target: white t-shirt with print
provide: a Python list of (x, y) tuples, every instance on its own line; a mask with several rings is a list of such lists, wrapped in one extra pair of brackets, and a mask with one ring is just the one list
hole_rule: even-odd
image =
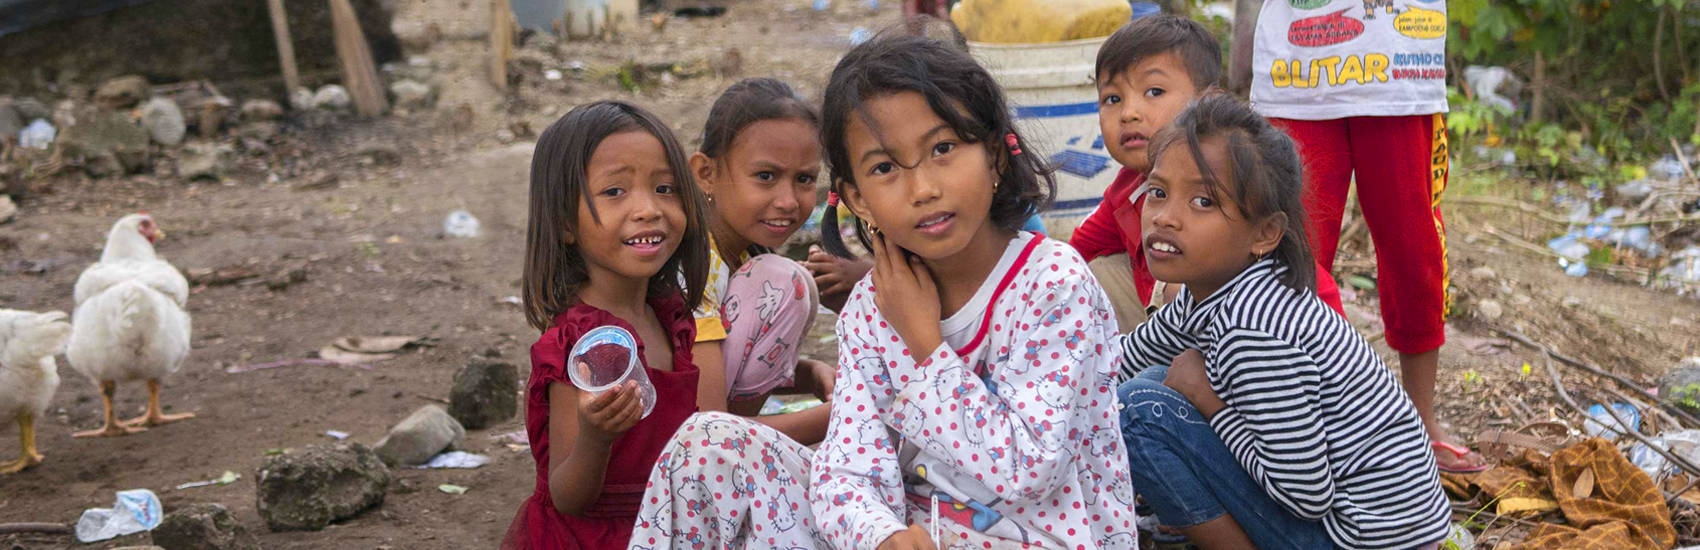
[(1363, 116), (1424, 115), (1447, 112), (1445, 49), (1447, 28), (1445, 0), (1265, 0), (1256, 28), (1251, 97), (1253, 109), (1264, 116), (1301, 120), (1323, 120)]

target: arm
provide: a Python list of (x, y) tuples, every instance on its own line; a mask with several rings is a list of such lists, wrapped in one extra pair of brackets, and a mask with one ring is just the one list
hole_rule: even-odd
[(1259, 0), (1235, 0), (1235, 11), (1230, 48), (1228, 83), (1229, 91), (1242, 98), (1248, 97), (1251, 85), (1253, 56), (1255, 45), (1255, 33), (1263, 1)]
[[(569, 383), (553, 382), (548, 387), (550, 406), (549, 438), (553, 446), (550, 452), (548, 482), (551, 500), (558, 512), (579, 517), (599, 499), (604, 480), (612, 443), (641, 419), (642, 408), (635, 382), (592, 398)], [(569, 450), (563, 454), (556, 450)]]
[(1302, 518), (1317, 520), (1325, 516), (1333, 505), (1334, 485), (1325, 435), (1317, 420), (1322, 414), (1320, 403), (1320, 369), (1307, 354), (1284, 341), (1261, 331), (1233, 328), (1219, 339), (1211, 361), (1218, 378), (1216, 393), (1233, 402), (1217, 411), (1208, 421), (1248, 473), (1283, 507)]
[(728, 411), (728, 384), (725, 373), (724, 357), (722, 349), (723, 340), (699, 341), (692, 346), (692, 361), (699, 370), (697, 397), (699, 411)]
[(895, 446), (878, 415), (878, 405), (873, 396), (873, 386), (853, 361), (852, 357), (868, 357), (867, 368), (878, 369), (882, 363), (872, 350), (863, 350), (849, 339), (841, 339), (835, 401), (826, 438), (812, 456), (811, 472), (815, 479), (809, 493), (818, 528), (832, 547), (870, 549), (907, 528), (902, 513), (904, 508)]
[(1088, 261), (1103, 256), (1127, 252), (1121, 236), (1121, 230), (1114, 217), (1115, 206), (1107, 199), (1097, 206), (1082, 222), (1069, 239), (1069, 245), (1074, 248)]
[[(1155, 365), (1169, 365), (1183, 352), (1195, 346), (1196, 337), (1180, 330), (1185, 314), (1181, 306), (1171, 304), (1158, 310), (1146, 321), (1125, 334), (1116, 337), (1113, 348), (1119, 352), (1117, 369), (1120, 381), (1126, 381), (1145, 369)], [(1170, 285), (1172, 289), (1181, 285)]]

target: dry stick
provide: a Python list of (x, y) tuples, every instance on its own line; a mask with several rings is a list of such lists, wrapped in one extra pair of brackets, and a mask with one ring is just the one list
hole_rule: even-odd
[(1682, 422), (1669, 414), (1656, 404), (1649, 405), (1641, 399), (1633, 397), (1616, 389), (1608, 387), (1601, 387), (1600, 389), (1624, 401), (1637, 405), (1638, 407), (1648, 411), (1659, 418), (1660, 422), (1667, 422), (1672, 426), (1678, 428), (1682, 428)]
[(34, 533), (57, 534), (68, 534), (73, 533), (73, 529), (70, 525), (54, 523), (23, 522), (25, 523), (6, 523), (0, 524), (0, 534)]
[[(1618, 426), (1601, 424), (1604, 428), (1636, 439), (1671, 463), (1676, 465), (1690, 475), (1700, 475), (1700, 466), (1695, 465), (1682, 457), (1662, 448), (1635, 429), (1613, 408), (1605, 409)], [(1572, 398), (1565, 387), (1558, 369), (1554, 366), (1550, 350), (1543, 358), (1543, 362), (1556, 391), (1561, 400), (1576, 413), (1585, 419), (1592, 416)]]
[(268, 0), (268, 6), (282, 70), (282, 74), (286, 87), (285, 96), (292, 94), (300, 87), (300, 79), (296, 62), (283, 0)]
[(1483, 516), (1491, 520), (1498, 519), (1505, 519), (1525, 526), (1534, 527), (1538, 527), (1543, 522), (1536, 522), (1511, 516), (1503, 516), (1495, 514), (1491, 512), (1487, 512), (1485, 507), (1479, 510), (1472, 508), (1470, 505), (1462, 503), (1453, 503), (1451, 506), (1453, 512), (1467, 514), (1471, 516)]
[(1666, 404), (1641, 387), (1639, 383), (1617, 374), (1608, 372), (1558, 352), (1543, 344), (1538, 343), (1517, 331), (1494, 327), (1494, 331), (1527, 347), (1543, 352), (1562, 363), (1598, 376), (1610, 379), (1632, 390), (1642, 398), (1657, 404), (1663, 409), (1694, 426), (1700, 426), (1700, 419), (1679, 408)]
[(351, 95), (357, 111), (363, 117), (379, 116), (387, 107), (387, 102), (365, 37), (359, 25), (358, 16), (348, 0), (329, 0), (335, 36), (335, 49), (341, 63), (345, 86)]
[(1669, 142), (1675, 155), (1679, 161), (1683, 170), (1688, 177), (1690, 181), (1695, 181), (1700, 182), (1700, 178), (1697, 178), (1695, 173), (1689, 165), (1689, 162), (1674, 137), (1670, 137)]

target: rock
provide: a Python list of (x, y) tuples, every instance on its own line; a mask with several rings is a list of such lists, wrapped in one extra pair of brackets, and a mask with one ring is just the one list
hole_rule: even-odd
[(51, 119), (53, 115), (53, 110), (35, 98), (27, 97), (23, 97), (15, 100), (13, 106), (16, 111), (22, 120), (28, 121), (38, 119)]
[(496, 138), (500, 144), (509, 144), (516, 140), (515, 134), (510, 130), (505, 128), (497, 131), (496, 134)]
[(290, 95), (289, 100), (291, 107), (299, 111), (304, 111), (314, 107), (314, 99), (315, 95), (313, 91), (303, 87), (297, 89)]
[(182, 142), (187, 130), (187, 126), (184, 116), (175, 101), (165, 97), (155, 97), (144, 103), (141, 109), (141, 122), (154, 142), (169, 146), (175, 146)]
[(1475, 279), (1481, 281), (1491, 281), (1497, 279), (1497, 275), (1495, 271), (1489, 267), (1485, 266), (1480, 266), (1469, 271), (1470, 276)]
[(413, 109), (428, 107), (434, 102), (435, 93), (431, 86), (411, 79), (404, 79), (391, 84), (389, 88), (397, 107)]
[(150, 85), (144, 77), (137, 75), (127, 75), (108, 80), (101, 84), (95, 92), (94, 97), (96, 103), (109, 109), (126, 109), (134, 106), (150, 95)]
[(0, 195), (0, 224), (5, 224), (10, 222), (14, 219), (18, 209), (9, 195)]
[(220, 504), (209, 503), (185, 506), (166, 514), (160, 525), (152, 531), (152, 541), (157, 545), (174, 550), (259, 550), (258, 541)]
[(262, 141), (269, 141), (279, 134), (280, 129), (278, 123), (274, 121), (259, 121), (245, 124), (236, 131), (238, 136), (244, 138)]
[[(73, 114), (74, 124), (64, 129), (58, 139), (63, 142), (66, 154), (73, 157), (82, 159), (86, 170), (96, 177), (139, 171), (147, 165), (150, 137), (147, 130), (131, 122), (127, 116), (121, 113), (84, 111)], [(90, 168), (91, 162), (103, 173), (98, 174)]]
[(271, 121), (282, 117), (283, 109), (277, 102), (263, 99), (252, 99), (243, 102), (240, 109), (244, 121)]
[(386, 464), (410, 466), (424, 463), (437, 454), (464, 439), (465, 431), (461, 424), (440, 407), (435, 405), (427, 405), (417, 410), (393, 428), (386, 437), (377, 444), (376, 452)]
[(312, 107), (319, 109), (332, 110), (344, 110), (351, 104), (351, 97), (346, 89), (338, 85), (333, 84), (322, 87), (312, 96)]
[(294, 267), (281, 270), (266, 279), (265, 284), (269, 290), (278, 291), (284, 290), (294, 284), (305, 282), (307, 278), (307, 272), (305, 268), (301, 267)]
[(1568, 308), (1573, 308), (1581, 306), (1584, 302), (1581, 298), (1574, 296), (1566, 296), (1561, 301), (1561, 306)]
[(1476, 313), (1482, 319), (1488, 321), (1493, 321), (1498, 319), (1503, 316), (1504, 311), (1503, 307), (1498, 301), (1492, 300), (1482, 300), (1477, 303)]
[(324, 446), (310, 446), (298, 452), (267, 457), (256, 476), (258, 513), (272, 531), (320, 530), (334, 521), (354, 516), (383, 502), (391, 477), (390, 471), (372, 450), (358, 443)]
[(513, 418), (518, 409), (518, 371), (515, 365), (499, 362), (475, 361), (464, 366), (455, 376), (450, 395), (448, 412), (467, 429), (482, 429)]
[(10, 98), (0, 98), (0, 140), (15, 139), (25, 126), (25, 120), (18, 112)]
[(1700, 356), (1685, 358), (1660, 380), (1658, 396), (1666, 403), (1678, 406), (1694, 413), (1700, 413)]
[(401, 156), (399, 149), (392, 144), (376, 142), (369, 142), (360, 146), (356, 151), (357, 156), (369, 159), (373, 164), (389, 166), (400, 164)]
[(230, 145), (224, 144), (197, 143), (186, 147), (178, 159), (178, 174), (187, 180), (202, 179), (222, 179), (232, 166), (231, 158), (234, 154), (234, 150)]

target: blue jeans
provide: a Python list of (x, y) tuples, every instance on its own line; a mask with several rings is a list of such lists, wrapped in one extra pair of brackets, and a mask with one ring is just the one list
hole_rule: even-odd
[(1153, 367), (1120, 386), (1118, 393), (1121, 427), (1130, 462), (1131, 475), (1138, 493), (1155, 509), (1161, 524), (1185, 529), (1229, 514), (1262, 549), (1334, 549), (1321, 523), (1298, 518), (1280, 506), (1247, 473), (1201, 414), (1185, 397), (1162, 383), (1168, 367)]

